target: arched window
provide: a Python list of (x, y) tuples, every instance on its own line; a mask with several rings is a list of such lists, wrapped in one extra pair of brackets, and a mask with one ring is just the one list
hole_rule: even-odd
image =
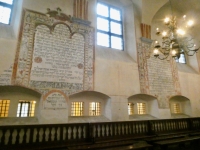
[(183, 117), (187, 117), (191, 115), (191, 107), (190, 100), (187, 98), (183, 96), (173, 96), (175, 97), (171, 97), (169, 101), (170, 105), (170, 107), (172, 118), (175, 117), (175, 118), (180, 117), (180, 118)]
[(150, 96), (152, 95), (142, 94), (136, 94), (138, 95), (134, 95), (128, 98), (128, 111), (129, 119), (150, 119), (159, 117), (158, 112), (158, 103), (156, 97)]
[(10, 24), (12, 11), (13, 11), (13, 5), (14, 1), (13, 3), (14, 0), (0, 0), (0, 23), (6, 24)]

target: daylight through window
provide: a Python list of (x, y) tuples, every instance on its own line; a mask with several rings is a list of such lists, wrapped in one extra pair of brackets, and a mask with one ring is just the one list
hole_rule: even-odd
[(121, 10), (119, 9), (103, 3), (98, 2), (97, 7), (97, 45), (99, 45), (116, 49), (121, 50), (123, 50), (123, 40), (122, 21), (122, 17)]
[(129, 115), (133, 115), (134, 113), (134, 104), (132, 103), (128, 103), (128, 113)]
[(138, 114), (146, 114), (146, 104), (144, 103), (137, 103)]
[(180, 108), (180, 104), (178, 103), (174, 103), (173, 105), (174, 109), (174, 113), (177, 114), (177, 113), (181, 113)]
[(83, 106), (84, 102), (72, 102), (71, 105), (71, 116), (83, 116)]
[(0, 117), (8, 117), (9, 106), (10, 104), (10, 100), (0, 100)]
[(17, 117), (34, 117), (35, 107), (36, 101), (30, 101), (20, 100), (18, 104)]
[(100, 102), (92, 102), (90, 103), (89, 104), (89, 115), (92, 116), (99, 116), (100, 114)]
[(13, 5), (13, 0), (0, 0), (0, 23), (6, 24), (10, 24), (11, 17)]
[(176, 62), (185, 64), (186, 62), (185, 54), (183, 53), (184, 54), (180, 54), (180, 58), (175, 60), (177, 61)]

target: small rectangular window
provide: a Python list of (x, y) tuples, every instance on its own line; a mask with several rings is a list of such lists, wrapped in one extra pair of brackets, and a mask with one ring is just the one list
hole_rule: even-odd
[(103, 46), (120, 50), (123, 50), (123, 35), (122, 18), (122, 14), (120, 9), (114, 7), (104, 3), (98, 2), (97, 7), (97, 45)]
[(6, 24), (10, 24), (10, 20), (12, 12), (13, 6), (13, 0), (0, 0), (0, 23)]
[(133, 115), (134, 113), (134, 104), (132, 103), (128, 103), (128, 113), (129, 115)]
[(174, 103), (173, 106), (175, 115), (176, 114), (181, 113), (180, 106), (180, 104), (178, 103)]
[(84, 102), (72, 102), (71, 105), (71, 116), (83, 116), (83, 106)]
[(90, 103), (89, 104), (89, 115), (92, 116), (99, 116), (100, 114), (100, 105), (101, 107), (100, 102), (92, 102)]
[(8, 117), (8, 113), (10, 104), (10, 100), (0, 100), (0, 117)]
[(146, 104), (144, 103), (137, 103), (138, 114), (146, 114)]
[(17, 117), (34, 117), (35, 109), (35, 107), (36, 101), (29, 101), (23, 100), (19, 100), (17, 112)]

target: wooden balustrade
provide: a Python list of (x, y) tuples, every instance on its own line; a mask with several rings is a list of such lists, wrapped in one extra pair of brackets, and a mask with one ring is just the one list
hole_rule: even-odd
[(87, 123), (78, 123), (76, 124), (57, 124), (37, 125), (26, 125), (6, 126), (0, 126), (0, 146), (13, 145), (21, 145), (34, 144), (41, 143), (39, 144), (66, 143), (81, 142), (85, 142), (89, 139), (88, 134), (89, 124)]
[(154, 120), (150, 121), (151, 123), (151, 129), (153, 133), (158, 134), (164, 133), (175, 132), (190, 130), (190, 119), (185, 118), (183, 119), (174, 119), (158, 120)]
[(127, 137), (132, 136), (147, 135), (149, 131), (148, 128), (148, 121), (128, 121), (124, 122), (111, 122), (91, 123), (90, 126), (91, 137), (97, 139), (95, 140), (103, 139), (101, 140), (108, 139), (109, 139), (117, 137)]
[(73, 143), (77, 143), (86, 142), (84, 143), (92, 142), (93, 139), (102, 141), (101, 140), (132, 137), (132, 138), (141, 136), (166, 133), (184, 131), (200, 130), (200, 118), (185, 118), (181, 119), (170, 119), (138, 121), (113, 122), (88, 123), (59, 124), (32, 125), (18, 125), (0, 126), (0, 147), (25, 145), (26, 146), (35, 144), (46, 145), (69, 145)]

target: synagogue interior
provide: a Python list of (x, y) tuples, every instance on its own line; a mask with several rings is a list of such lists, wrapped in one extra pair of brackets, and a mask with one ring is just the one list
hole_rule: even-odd
[[(94, 123), (131, 122), (141, 122), (147, 120), (153, 121), (166, 120), (182, 120), (180, 124), (185, 130), (189, 119), (195, 118), (199, 121), (195, 127), (200, 127), (200, 105), (200, 54), (199, 50), (200, 46), (200, 26), (198, 20), (200, 13), (200, 0), (194, 0), (80, 0), (0, 0), (0, 127), (19, 126), (61, 124), (81, 124)], [(12, 133), (0, 128), (0, 146), (4, 137), (9, 144), (9, 135), (14, 135), (14, 128)], [(37, 141), (37, 135), (35, 129), (33, 141)], [(153, 126), (163, 128), (160, 122)], [(20, 133), (19, 143), (23, 141)], [(143, 130), (136, 125), (137, 131)], [(101, 129), (106, 132), (106, 126)], [(124, 123), (120, 128), (125, 129)], [(72, 135), (73, 128), (69, 131)], [(58, 127), (59, 133), (62, 128)], [(64, 131), (67, 133), (67, 126)], [(38, 136), (38, 140), (43, 141)], [(97, 126), (93, 128), (97, 130)]]

